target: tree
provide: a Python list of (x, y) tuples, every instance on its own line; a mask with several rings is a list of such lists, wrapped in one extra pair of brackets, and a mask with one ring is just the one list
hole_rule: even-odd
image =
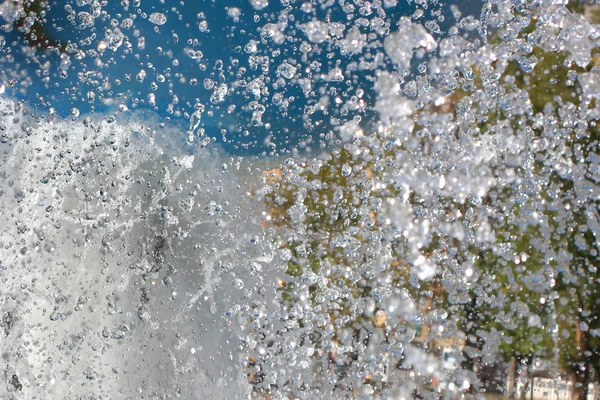
[(590, 70), (591, 66), (584, 68), (573, 65), (565, 54), (533, 47), (532, 58), (537, 61), (534, 68), (525, 68), (515, 60), (509, 61), (503, 72), (501, 90), (506, 94), (526, 94), (530, 108), (530, 112), (514, 115), (501, 107), (489, 114), (485, 123), (479, 126), (480, 131), (488, 131), (503, 123), (521, 135), (531, 135), (534, 140), (543, 140), (552, 136), (554, 148), (535, 154), (529, 171), (517, 171), (518, 178), (492, 193), (487, 203), (501, 210), (503, 214), (493, 220), (496, 242), (507, 246), (484, 251), (478, 250), (477, 266), (482, 273), (481, 292), (476, 294), (478, 311), (474, 323), (486, 331), (496, 329), (503, 332), (504, 343), (498, 348), (505, 359), (515, 358), (520, 361), (537, 356), (550, 357), (555, 344), (559, 347), (562, 366), (575, 375), (579, 396), (585, 399), (592, 367), (598, 367), (598, 341), (592, 333), (598, 324), (597, 284), (598, 273), (594, 265), (597, 259), (597, 239), (592, 230), (598, 201), (585, 186), (591, 184), (590, 161), (597, 151), (598, 131), (594, 119), (585, 116), (586, 111), (595, 108), (595, 101), (585, 97), (576, 76)]
[[(353, 373), (376, 392), (386, 388), (384, 373), (374, 379), (366, 361), (374, 337), (386, 346), (414, 344), (414, 339), (397, 339), (415, 325), (438, 328), (439, 332), (466, 340), (461, 368), (449, 375), (465, 381), (476, 390), (485, 390), (472, 372), (479, 366), (494, 363), (499, 359), (532, 365), (536, 358), (552, 358), (556, 348), (562, 369), (573, 374), (584, 397), (592, 368), (597, 368), (598, 303), (597, 299), (597, 211), (596, 166), (598, 135), (596, 102), (582, 86), (581, 77), (593, 72), (582, 54), (561, 53), (560, 46), (540, 39), (535, 13), (515, 25), (496, 30), (481, 54), (497, 54), (462, 69), (443, 68), (446, 58), (429, 60), (435, 73), (421, 75), (412, 80), (399, 74), (381, 73), (378, 82), (382, 123), (365, 136), (355, 127), (342, 147), (313, 160), (289, 161), (272, 180), (266, 202), (271, 223), (278, 228), (281, 249), (288, 258), (288, 268), (279, 288), (289, 327), (305, 333), (316, 331), (311, 343), (323, 359), (327, 353), (337, 386), (357, 387), (347, 378)], [(408, 298), (404, 306), (413, 310), (391, 316), (390, 303)], [(431, 330), (421, 348), (432, 353), (437, 333)]]

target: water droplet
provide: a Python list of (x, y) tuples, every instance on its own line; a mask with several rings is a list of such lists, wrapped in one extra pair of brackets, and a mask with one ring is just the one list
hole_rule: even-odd
[(167, 22), (167, 18), (165, 14), (158, 12), (154, 12), (148, 17), (149, 21), (156, 25), (163, 25)]
[(268, 0), (250, 0), (251, 5), (257, 10), (261, 10), (268, 6), (269, 2)]

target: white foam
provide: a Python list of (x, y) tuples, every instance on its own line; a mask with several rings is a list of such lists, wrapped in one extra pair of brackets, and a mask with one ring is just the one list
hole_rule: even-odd
[[(158, 130), (158, 119), (146, 113), (112, 124), (99, 120), (40, 119), (11, 99), (0, 99), (0, 123), (4, 127), (0, 155), (0, 270), (1, 285), (0, 309), (4, 316), (6, 337), (0, 340), (5, 375), (16, 375), (23, 386), (20, 398), (132, 398), (176, 397), (189, 398), (244, 398), (249, 391), (236, 347), (244, 321), (224, 317), (226, 310), (250, 296), (255, 287), (254, 278), (247, 273), (249, 265), (270, 260), (258, 219), (260, 206), (246, 194), (259, 183), (259, 174), (238, 174), (240, 161), (224, 157), (213, 150), (196, 148), (190, 155), (184, 132), (168, 126)], [(244, 279), (245, 290), (237, 290), (231, 283), (236, 279)], [(1, 385), (0, 398), (8, 395)]]

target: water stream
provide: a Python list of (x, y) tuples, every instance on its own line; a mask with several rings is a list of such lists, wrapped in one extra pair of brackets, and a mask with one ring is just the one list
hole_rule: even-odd
[(536, 380), (567, 387), (565, 396), (593, 399), (600, 366), (600, 310), (598, 258), (599, 212), (598, 100), (600, 93), (598, 6), (553, 0), (464, 2), (381, 0), (268, 0), (173, 2), (168, 0), (76, 1), (4, 0), (0, 5), (0, 216), (0, 399), (168, 399), (495, 398), (499, 396), (560, 396), (562, 392), (534, 388)]

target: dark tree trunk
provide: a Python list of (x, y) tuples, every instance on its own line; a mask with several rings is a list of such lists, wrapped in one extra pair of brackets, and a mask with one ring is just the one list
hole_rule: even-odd
[[(581, 311), (584, 310), (584, 305), (582, 300), (580, 297), (578, 304), (579, 305), (578, 310), (576, 330), (576, 340), (577, 350), (576, 359), (581, 361), (578, 365), (575, 375), (575, 388), (574, 399), (583, 400), (587, 400), (588, 396), (590, 379), (590, 369), (591, 365), (589, 361), (589, 357), (586, 355), (589, 345), (589, 332), (581, 330), (581, 324), (585, 319)], [(583, 371), (581, 367), (581, 366), (583, 366)]]
[(516, 378), (517, 362), (516, 358), (512, 357), (510, 362), (508, 370), (508, 375), (507, 394), (509, 398), (515, 398), (516, 396)]
[(534, 400), (534, 368), (535, 356), (531, 355), (529, 362), (528, 370), (529, 374), (529, 383), (530, 389), (529, 396), (530, 400)]

